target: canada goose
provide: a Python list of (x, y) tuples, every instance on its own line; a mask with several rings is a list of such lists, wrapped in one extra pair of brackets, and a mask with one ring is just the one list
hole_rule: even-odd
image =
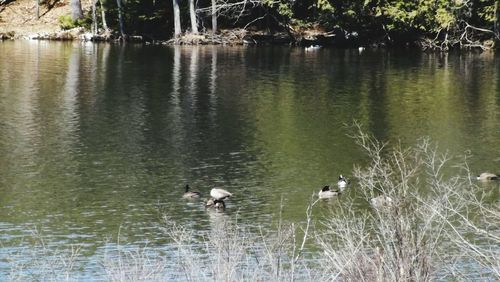
[(222, 201), (223, 200), (227, 198), (232, 196), (233, 195), (229, 192), (223, 189), (218, 188), (214, 188), (210, 191), (210, 195), (213, 199)]
[(393, 200), (389, 196), (381, 195), (377, 196), (377, 197), (370, 199), (370, 203), (374, 208), (389, 207), (393, 205)]
[(211, 198), (207, 201), (207, 202), (205, 206), (208, 208), (213, 208), (220, 209), (224, 210), (225, 208), (225, 202), (222, 200), (218, 200)]
[(196, 191), (189, 191), (190, 187), (189, 185), (185, 185), (185, 193), (183, 194), (183, 198), (199, 198), (201, 195), (201, 193)]
[(340, 191), (336, 190), (331, 190), (330, 186), (326, 185), (328, 186), (325, 186), (320, 190), (318, 194), (319, 198), (323, 199), (327, 198), (331, 198), (335, 196), (337, 196), (341, 194)]
[(484, 181), (499, 180), (500, 178), (500, 176), (492, 173), (487, 172), (483, 172), (485, 173), (481, 173), (478, 177), (477, 175), (477, 180)]
[(337, 183), (340, 188), (344, 188), (349, 184), (349, 180), (346, 178), (341, 174), (338, 179), (338, 183)]

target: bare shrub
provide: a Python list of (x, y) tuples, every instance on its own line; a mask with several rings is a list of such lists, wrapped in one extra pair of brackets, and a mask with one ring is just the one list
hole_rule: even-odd
[(17, 252), (12, 254), (8, 259), (10, 264), (9, 281), (71, 281), (77, 268), (77, 261), (80, 256), (80, 248), (72, 245), (68, 248), (63, 250), (49, 246), (47, 244), (39, 230), (35, 228), (31, 234), (32, 245), (29, 247), (23, 247)]
[[(323, 259), (330, 268), (329, 278), (350, 281), (427, 281), (446, 274), (456, 277), (466, 277), (470, 275), (458, 267), (466, 261), (475, 261), (480, 269), (493, 277), (500, 278), (498, 270), (498, 248), (481, 247), (481, 242), (486, 246), (499, 246), (498, 230), (486, 230), (479, 227), (480, 222), (472, 220), (469, 212), (474, 208), (490, 221), (498, 222), (498, 207), (488, 207), (470, 191), (474, 188), (466, 165), (459, 167), (452, 166), (451, 157), (446, 154), (439, 154), (436, 148), (425, 138), (416, 146), (405, 148), (398, 144), (390, 148), (362, 131), (360, 126), (356, 124), (357, 134), (353, 137), (370, 158), (370, 163), (364, 168), (358, 167), (353, 170), (358, 186), (367, 201), (379, 195), (391, 199), (390, 205), (358, 211), (345, 202), (333, 217), (325, 221), (326, 232), (318, 236), (319, 245), (324, 249)], [(467, 175), (465, 177), (452, 175)]]
[(156, 250), (148, 248), (147, 246), (142, 247), (134, 246), (122, 246), (118, 243), (115, 250), (107, 251), (101, 261), (101, 264), (104, 275), (106, 281), (166, 281), (166, 258), (158, 253)]
[(312, 203), (308, 211), (308, 222), (303, 230), (301, 239), (297, 238), (296, 225), (282, 223), (280, 219), (276, 230), (271, 231), (258, 227), (250, 230), (236, 221), (229, 218), (222, 213), (214, 212), (211, 229), (198, 235), (199, 239), (194, 241), (194, 231), (173, 223), (166, 217), (166, 232), (173, 241), (177, 252), (176, 258), (177, 262), (177, 267), (174, 272), (179, 274), (177, 279), (184, 279), (188, 281), (205, 281), (209, 280), (222, 281), (292, 281), (298, 279), (302, 281), (312, 280), (311, 272), (301, 258), (305, 242), (309, 235)]

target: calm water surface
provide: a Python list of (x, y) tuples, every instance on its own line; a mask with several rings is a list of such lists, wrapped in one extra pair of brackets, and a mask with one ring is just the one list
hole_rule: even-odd
[[(470, 167), (473, 172), (487, 171), (500, 172), (500, 61), (492, 54), (427, 54), (410, 51), (389, 52), (380, 50), (322, 50), (305, 53), (301, 48), (172, 47), (16, 41), (0, 43), (0, 272), (8, 268), (10, 256), (21, 248), (29, 247), (32, 231), (40, 233), (50, 248), (64, 248), (72, 244), (83, 246), (81, 251), (87, 258), (101, 255), (106, 247), (117, 242), (117, 236), (123, 244), (145, 244), (161, 247), (168, 246), (162, 227), (161, 215), (166, 214), (174, 221), (201, 230), (209, 229), (214, 216), (204, 209), (202, 202), (181, 200), (185, 183), (207, 195), (212, 186), (221, 186), (237, 195), (228, 202), (227, 216), (238, 216), (241, 225), (268, 226), (277, 218), (281, 200), (284, 206), (283, 217), (287, 221), (302, 222), (311, 194), (324, 185), (335, 182), (339, 173), (350, 176), (353, 166), (365, 164), (366, 158), (349, 136), (345, 125), (357, 120), (379, 139), (414, 144), (421, 136), (427, 136), (453, 154), (470, 153)], [(495, 201), (499, 199), (499, 185), (493, 185), (484, 192)], [(347, 196), (364, 205), (354, 186)], [(91, 276), (97, 266), (89, 263), (83, 271)], [(316, 207), (315, 213), (320, 214), (328, 209), (328, 203)]]

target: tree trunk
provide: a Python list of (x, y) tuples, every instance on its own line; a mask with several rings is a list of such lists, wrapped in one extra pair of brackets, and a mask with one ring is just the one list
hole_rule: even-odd
[(38, 20), (40, 17), (40, 8), (39, 10), (40, 4), (40, 0), (37, 0), (36, 3), (36, 16)]
[(194, 0), (189, 0), (189, 8), (190, 16), (192, 31), (193, 34), (197, 34), (198, 32), (197, 21), (195, 9), (195, 5)]
[(120, 32), (122, 39), (125, 39), (124, 25), (123, 23), (122, 6), (122, 0), (116, 0), (117, 2), (118, 12), (119, 26)]
[(217, 7), (216, 0), (212, 0), (212, 35), (215, 35), (217, 31)]
[(101, 11), (102, 24), (105, 31), (108, 31), (109, 29), (107, 25), (106, 19), (105, 16), (105, 12), (103, 2), (102, 0), (99, 0)]
[(500, 22), (500, 0), (496, 0), (494, 6), (495, 11), (494, 26), (494, 31), (497, 37), (499, 36)]
[(92, 32), (94, 35), (97, 34), (97, 29), (98, 25), (97, 18), (97, 13), (96, 9), (97, 0), (93, 0), (92, 3)]
[(174, 22), (174, 34), (175, 38), (178, 38), (181, 34), (181, 29), (180, 12), (178, 0), (173, 0), (173, 4)]
[(75, 21), (76, 21), (82, 18), (83, 16), (82, 7), (81, 9), (81, 4), (80, 0), (70, 0), (70, 4), (72, 16), (72, 20)]

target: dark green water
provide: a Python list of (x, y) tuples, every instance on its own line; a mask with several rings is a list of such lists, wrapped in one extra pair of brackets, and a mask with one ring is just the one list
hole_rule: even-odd
[[(19, 248), (30, 245), (29, 238), (33, 230), (39, 230), (49, 247), (62, 248), (71, 244), (81, 244), (83, 254), (91, 258), (120, 236), (122, 244), (166, 245), (160, 216), (167, 213), (176, 222), (202, 230), (210, 228), (211, 216), (199, 201), (187, 202), (181, 199), (185, 182), (206, 195), (213, 186), (220, 186), (234, 193), (235, 197), (228, 202), (227, 215), (238, 215), (242, 225), (269, 225), (277, 216), (283, 197), (283, 218), (288, 221), (302, 222), (311, 194), (326, 184), (334, 183), (340, 173), (350, 176), (354, 164), (364, 164), (366, 158), (350, 138), (344, 125), (358, 119), (370, 132), (385, 142), (400, 140), (405, 144), (414, 144), (419, 137), (428, 136), (451, 154), (471, 153), (469, 164), (473, 173), (484, 171), (500, 172), (500, 61), (492, 54), (426, 54), (407, 50), (396, 52), (377, 50), (322, 50), (307, 53), (301, 48), (171, 47), (18, 41), (0, 43), (0, 269), (8, 269), (8, 257)], [(497, 200), (499, 187), (494, 185), (489, 190)], [(329, 205), (320, 205), (315, 212), (320, 214)], [(86, 272), (93, 273), (92, 266), (87, 266)]]

